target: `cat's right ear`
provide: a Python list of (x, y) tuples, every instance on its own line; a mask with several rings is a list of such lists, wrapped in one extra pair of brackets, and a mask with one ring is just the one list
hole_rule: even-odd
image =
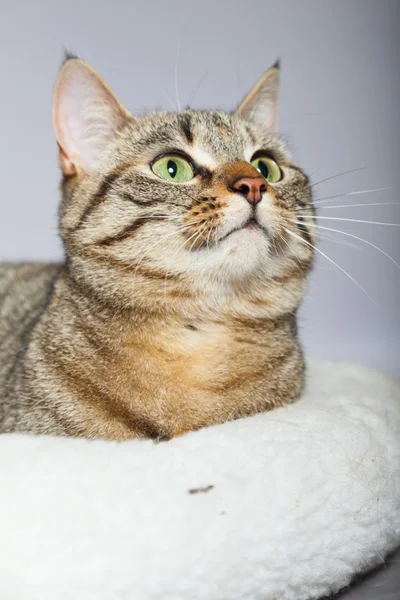
[(53, 121), (60, 154), (60, 165), (64, 174), (69, 175), (93, 172), (97, 169), (105, 149), (119, 131), (132, 117), (116, 98), (108, 87), (91, 67), (83, 61), (77, 58), (71, 58), (66, 60), (60, 72), (54, 91), (53, 114)]
[(280, 77), (280, 65), (278, 60), (264, 75), (249, 94), (245, 98), (236, 110), (236, 114), (255, 125), (261, 131), (274, 134), (277, 133), (278, 123), (278, 108)]

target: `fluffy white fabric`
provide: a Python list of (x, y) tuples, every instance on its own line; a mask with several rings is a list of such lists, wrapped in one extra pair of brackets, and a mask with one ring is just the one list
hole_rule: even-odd
[(349, 583), (354, 575), (380, 563), (386, 554), (400, 544), (400, 389), (382, 376), (358, 365), (313, 362), (309, 364), (308, 385), (303, 398), (295, 404), (262, 415), (195, 432), (167, 443), (135, 441), (122, 443), (14, 435), (0, 436), (0, 598), (4, 600), (240, 600), (310, 600), (335, 591)]

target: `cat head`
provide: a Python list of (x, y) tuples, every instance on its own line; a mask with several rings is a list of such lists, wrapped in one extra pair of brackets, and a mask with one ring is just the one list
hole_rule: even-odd
[(234, 113), (185, 110), (179, 113), (157, 112), (138, 117), (129, 113), (91, 67), (78, 58), (69, 58), (62, 68), (55, 89), (53, 115), (63, 179), (63, 199), (60, 210), (61, 233), (67, 253), (67, 262), (71, 275), (103, 300), (125, 307), (132, 304), (132, 293), (136, 308), (176, 310), (181, 306), (205, 306), (250, 314), (258, 311), (270, 315), (295, 308), (301, 299), (306, 276), (312, 265), (314, 236), (313, 227), (307, 227), (296, 214), (314, 214), (308, 177), (295, 165), (277, 133), (277, 118), (280, 71), (278, 64), (271, 67)]

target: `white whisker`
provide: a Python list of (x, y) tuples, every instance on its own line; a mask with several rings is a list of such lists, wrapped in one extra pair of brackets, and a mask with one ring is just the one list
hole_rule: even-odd
[(195, 89), (190, 97), (188, 102), (187, 105), (190, 108), (193, 102), (195, 97), (201, 86), (201, 85), (209, 73), (210, 73), (211, 69), (209, 69), (201, 78), (198, 83)]
[[(280, 234), (279, 233), (279, 238), (285, 242), (285, 243), (291, 252), (292, 249), (289, 243), (285, 238), (285, 237)], [(303, 266), (302, 266), (300, 261), (297, 255), (298, 254), (294, 254), (296, 260), (301, 270), (303, 269)]]
[(170, 220), (179, 219), (182, 217), (178, 216), (158, 215), (142, 215), (144, 216), (139, 216), (135, 218), (135, 220), (142, 219), (155, 219)]
[(394, 186), (389, 186), (391, 187), (372, 188), (372, 189), (361, 190), (345, 193), (339, 194), (321, 198), (314, 201), (314, 204), (318, 205), (319, 204), (325, 203), (327, 201), (331, 199), (344, 197), (364, 194), (376, 192), (392, 190)]
[(334, 175), (330, 176), (315, 183), (310, 186), (312, 188), (320, 184), (332, 179), (348, 174), (366, 169), (366, 167), (360, 167), (362, 168), (357, 168), (353, 169)]
[(176, 112), (176, 108), (173, 102), (170, 97), (163, 88), (160, 88), (162, 92), (168, 101), (170, 103), (172, 108), (174, 112)]
[(318, 230), (318, 239), (334, 243), (337, 243), (343, 246), (345, 246), (357, 249), (362, 249), (358, 245), (338, 239), (334, 238), (333, 236), (331, 237), (326, 236), (322, 235)]
[(344, 269), (339, 265), (332, 259), (312, 244), (308, 242), (298, 235), (285, 228), (284, 229), (287, 233), (313, 249), (334, 265), (337, 268), (345, 274), (358, 288), (362, 290), (375, 306), (377, 306), (376, 302), (373, 299), (358, 281)]
[(191, 226), (196, 224), (196, 221), (190, 221), (185, 224), (181, 224), (181, 226), (176, 228), (173, 232), (163, 237), (164, 240), (174, 236), (175, 234), (184, 232), (184, 231), (188, 230)]
[(323, 210), (339, 208), (361, 207), (377, 206), (392, 205), (396, 205), (400, 206), (400, 202), (396, 201), (398, 202), (387, 202), (367, 203), (355, 204), (341, 205), (337, 205), (323, 206), (321, 209)]
[[(309, 226), (311, 226), (328, 231), (341, 234), (355, 239), (360, 241), (372, 247), (384, 255), (388, 258), (400, 269), (400, 264), (397, 263), (396, 260), (387, 253), (381, 248), (370, 242), (361, 237), (354, 235), (354, 234), (331, 228), (325, 227), (312, 223), (308, 223)], [(293, 223), (304, 224), (298, 221), (293, 221)]]
[[(195, 233), (190, 236), (190, 237), (186, 239), (183, 245), (184, 246), (186, 246), (188, 242), (194, 238), (195, 237), (199, 235), (199, 231), (196, 231)], [(201, 234), (201, 229), (200, 232)]]
[(310, 220), (316, 219), (337, 220), (350, 222), (355, 223), (372, 224), (376, 225), (380, 225), (394, 227), (400, 227), (400, 224), (394, 223), (380, 222), (364, 220), (344, 218), (342, 217), (337, 217), (321, 216), (317, 215), (313, 216), (300, 214), (298, 215), (304, 219), (312, 219)]
[(188, 230), (190, 228), (190, 224), (186, 224), (176, 229), (171, 233), (167, 235), (163, 236), (163, 240), (169, 239), (169, 238), (173, 237), (178, 234)]
[(212, 228), (210, 226), (208, 237), (207, 235), (206, 245), (208, 252), (210, 249), (209, 245), (210, 239), (210, 237), (212, 232)]
[(197, 241), (204, 231), (204, 230), (206, 227), (206, 225), (203, 225), (200, 229), (197, 236), (193, 242), (189, 250), (190, 251), (191, 251), (194, 245)]
[(174, 73), (175, 91), (178, 110), (179, 112), (181, 111), (181, 107), (179, 99), (178, 88), (178, 68), (180, 49), (180, 44), (181, 46), (180, 42), (178, 45), (176, 59)]

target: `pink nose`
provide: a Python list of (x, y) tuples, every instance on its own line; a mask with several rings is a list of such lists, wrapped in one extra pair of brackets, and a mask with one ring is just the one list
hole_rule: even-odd
[(245, 177), (239, 179), (232, 185), (232, 189), (243, 195), (249, 203), (255, 205), (259, 203), (262, 199), (262, 193), (267, 191), (267, 185), (265, 179), (261, 177)]

